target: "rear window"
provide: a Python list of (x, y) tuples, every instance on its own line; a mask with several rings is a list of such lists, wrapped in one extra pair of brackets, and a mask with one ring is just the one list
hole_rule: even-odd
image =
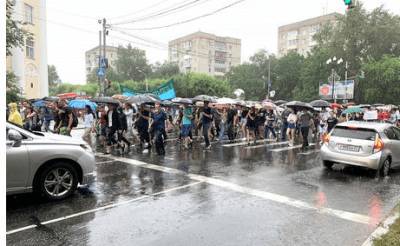
[(355, 128), (351, 128), (340, 126), (336, 126), (333, 131), (332, 130), (331, 136), (347, 138), (365, 140), (369, 140), (374, 141), (376, 136), (376, 132), (375, 131), (371, 129)]

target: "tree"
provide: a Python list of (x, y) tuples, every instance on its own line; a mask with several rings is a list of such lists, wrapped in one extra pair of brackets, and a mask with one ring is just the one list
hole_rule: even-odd
[(49, 87), (53, 87), (60, 83), (61, 83), (61, 81), (58, 74), (55, 66), (53, 65), (48, 65), (48, 77)]
[(121, 81), (128, 80), (144, 81), (145, 78), (151, 73), (151, 69), (147, 62), (145, 51), (137, 48), (133, 48), (130, 44), (125, 48), (120, 46), (117, 52), (117, 56), (116, 67), (117, 72), (120, 77)]
[(266, 93), (263, 89), (265, 85), (265, 81), (263, 81), (260, 69), (256, 64), (245, 63), (238, 66), (234, 67), (228, 72), (226, 76), (231, 88), (234, 90), (239, 88), (245, 90), (245, 98), (249, 100), (258, 100), (264, 97)]
[(219, 79), (206, 74), (194, 73), (183, 74), (177, 75), (173, 77), (174, 81), (175, 81), (174, 86), (178, 97), (193, 97), (197, 95), (204, 94), (208, 95), (229, 96), (231, 92), (229, 84), (226, 80)]
[(7, 71), (6, 74), (6, 102), (7, 104), (11, 102), (16, 102), (20, 100), (22, 96), (20, 93), (20, 90), (17, 85), (17, 78), (14, 73)]
[(24, 24), (20, 21), (17, 21), (12, 18), (13, 11), (14, 5), (14, 1), (8, 0), (6, 2), (6, 55), (8, 56), (12, 54), (11, 52), (12, 48), (16, 48), (19, 47), (24, 46), (25, 42), (25, 39), (30, 37), (32, 35), (20, 26)]
[(166, 79), (171, 78), (171, 77), (180, 73), (179, 68), (179, 67), (176, 63), (166, 62), (162, 63), (164, 64), (160, 64), (158, 61), (156, 64), (152, 65), (152, 71), (151, 78), (164, 78)]
[(363, 103), (378, 103), (391, 104), (400, 105), (400, 58), (396, 57), (385, 56), (381, 59), (376, 61), (371, 61), (363, 65), (362, 69), (365, 73), (365, 79), (361, 79), (360, 86), (363, 92), (361, 99)]

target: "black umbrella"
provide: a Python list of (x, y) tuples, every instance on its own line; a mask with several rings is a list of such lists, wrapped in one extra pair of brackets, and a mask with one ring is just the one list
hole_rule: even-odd
[(216, 99), (214, 97), (206, 95), (199, 95), (195, 97), (194, 96), (193, 101), (207, 101), (213, 103), (217, 102), (216, 101)]
[(48, 96), (50, 97), (46, 97), (42, 98), (42, 100), (51, 102), (55, 102), (59, 100), (59, 97), (53, 96)]
[(309, 103), (309, 104), (314, 107), (323, 108), (330, 107), (330, 103), (324, 100), (315, 100)]
[(171, 106), (175, 106), (176, 104), (174, 102), (167, 100), (165, 100), (161, 102), (161, 105), (171, 107)]
[(290, 108), (300, 109), (304, 109), (305, 107), (305, 109), (314, 110), (313, 106), (312, 106), (308, 103), (297, 101), (292, 101), (287, 103), (284, 105)]
[(117, 100), (111, 97), (98, 97), (90, 99), (90, 101), (97, 103), (104, 104), (119, 104), (121, 103)]
[(278, 106), (279, 105), (281, 105), (287, 103), (287, 101), (283, 100), (278, 100), (273, 103)]
[(135, 95), (128, 98), (127, 101), (129, 103), (140, 105), (141, 104), (153, 104), (157, 102), (159, 102), (161, 101), (157, 99), (151, 95), (147, 94), (138, 94), (140, 95)]
[(174, 102), (180, 104), (193, 104), (193, 101), (191, 99), (187, 98), (176, 98), (172, 100)]
[(381, 103), (377, 103), (372, 105), (375, 107), (385, 106), (386, 105)]

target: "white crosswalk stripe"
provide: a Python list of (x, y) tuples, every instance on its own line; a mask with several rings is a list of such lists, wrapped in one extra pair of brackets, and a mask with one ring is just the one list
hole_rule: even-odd
[(268, 144), (257, 145), (253, 146), (248, 146), (244, 148), (246, 149), (253, 149), (260, 148), (271, 147), (283, 145), (287, 145), (288, 143), (288, 141), (283, 141), (285, 142), (279, 142)]
[[(280, 152), (288, 150), (297, 149), (301, 148), (302, 147), (301, 143), (300, 145), (291, 146), (280, 148), (275, 149), (271, 149), (270, 151), (275, 152)], [(313, 143), (308, 146), (313, 146), (316, 144), (314, 143)]]

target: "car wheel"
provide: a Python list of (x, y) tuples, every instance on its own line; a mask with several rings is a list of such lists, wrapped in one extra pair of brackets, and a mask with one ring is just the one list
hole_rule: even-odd
[(334, 163), (330, 161), (323, 161), (323, 166), (328, 169), (332, 169), (332, 167)]
[(390, 159), (388, 157), (382, 164), (381, 168), (380, 169), (380, 174), (383, 178), (384, 177), (388, 176), (390, 171), (391, 165)]
[(49, 200), (60, 200), (65, 198), (69, 196), (76, 190), (78, 182), (78, 177), (77, 173), (75, 169), (71, 164), (63, 162), (59, 162), (57, 163), (46, 167), (40, 175), (37, 184), (37, 190)]

